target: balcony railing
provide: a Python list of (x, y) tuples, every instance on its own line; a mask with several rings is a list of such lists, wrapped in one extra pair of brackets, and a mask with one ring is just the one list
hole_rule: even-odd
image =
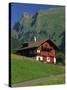
[(52, 48), (42, 48), (42, 51), (48, 51), (48, 52), (52, 50)]

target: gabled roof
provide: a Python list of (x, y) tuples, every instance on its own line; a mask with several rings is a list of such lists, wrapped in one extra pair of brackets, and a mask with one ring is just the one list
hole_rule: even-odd
[(48, 42), (56, 49), (58, 49), (58, 47), (49, 39), (45, 40), (42, 40), (34, 42), (35, 41), (29, 42), (27, 47), (20, 48), (17, 50), (23, 50), (28, 49), (37, 48), (43, 44), (43, 43)]

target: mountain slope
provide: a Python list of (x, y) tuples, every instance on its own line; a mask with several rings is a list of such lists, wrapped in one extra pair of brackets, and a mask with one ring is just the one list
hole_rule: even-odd
[(17, 21), (14, 26), (12, 31), (15, 31), (17, 33), (17, 37), (19, 38), (17, 38), (20, 43), (32, 41), (34, 36), (36, 36), (37, 40), (41, 40), (42, 38), (42, 40), (46, 38), (48, 39), (48, 38), (52, 40), (60, 49), (64, 50), (64, 46), (65, 40), (64, 41), (65, 37), (65, 8), (63, 7), (59, 7), (61, 8), (55, 8), (51, 9), (44, 11), (46, 10), (41, 10), (37, 12), (33, 15), (28, 13), (24, 13), (20, 20)]

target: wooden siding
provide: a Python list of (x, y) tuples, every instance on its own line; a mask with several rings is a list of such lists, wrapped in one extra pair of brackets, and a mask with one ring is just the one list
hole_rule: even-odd
[(37, 52), (37, 54), (43, 57), (43, 61), (45, 62), (49, 62), (47, 60), (47, 56), (50, 60), (50, 63), (54, 63), (55, 51), (56, 50), (52, 47), (54, 46), (52, 46), (47, 42), (43, 43), (40, 47), (41, 47), (40, 52)]
[(50, 47), (49, 43), (44, 43), (41, 47), (41, 48), (40, 52), (37, 52), (37, 54), (40, 54), (42, 56), (55, 56), (55, 50), (51, 45)]

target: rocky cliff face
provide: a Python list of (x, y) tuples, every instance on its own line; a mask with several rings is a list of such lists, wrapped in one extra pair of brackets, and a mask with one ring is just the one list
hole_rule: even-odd
[[(35, 35), (38, 40), (43, 40), (45, 38), (50, 39), (55, 42), (57, 46), (58, 46), (63, 50), (64, 50), (65, 36), (65, 11), (64, 7), (59, 7), (61, 8), (57, 8), (46, 10), (47, 11), (41, 10), (39, 11), (33, 15), (28, 13), (24, 13), (22, 17), (21, 15), (21, 19), (16, 22), (12, 30), (11, 31), (12, 33), (11, 34), (12, 42), (11, 40), (12, 44), (12, 48), (17, 48), (15, 47), (19, 46), (19, 42), (20, 44), (24, 42), (28, 42), (33, 40), (33, 39)], [(15, 39), (15, 43), (14, 41)]]

